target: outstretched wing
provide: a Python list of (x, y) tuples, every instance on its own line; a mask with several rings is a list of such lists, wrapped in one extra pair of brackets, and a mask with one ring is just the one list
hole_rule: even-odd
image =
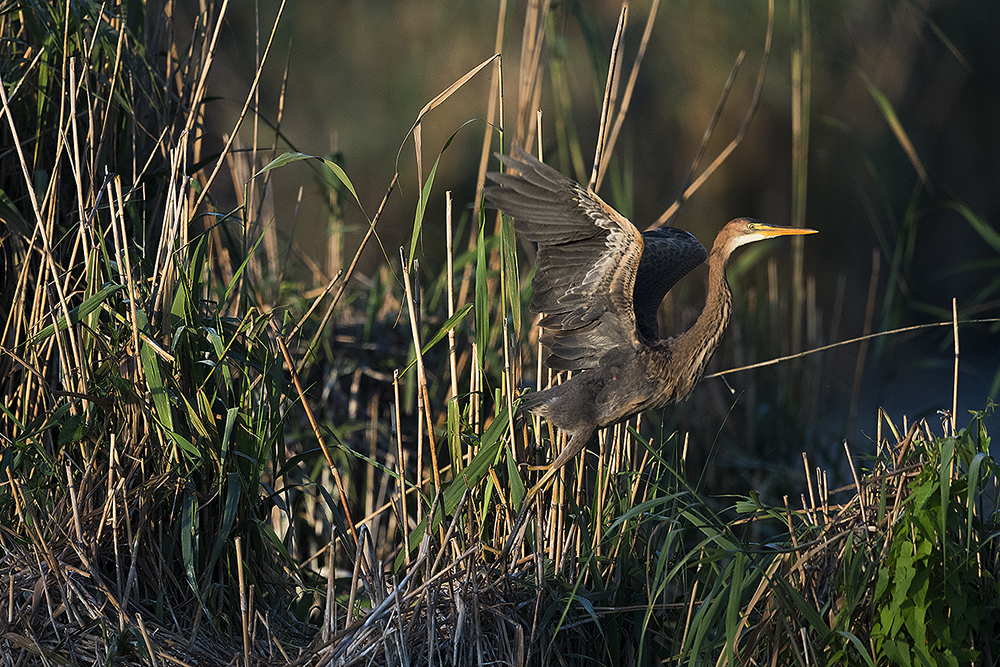
[(516, 146), (510, 157), (497, 155), (504, 165), (518, 173), (489, 173), (489, 178), (500, 185), (486, 188), (485, 197), (513, 218), (515, 230), (525, 238), (538, 244), (531, 310), (542, 314), (543, 343), (551, 352), (545, 363), (554, 370), (579, 370), (596, 367), (603, 355), (612, 350), (622, 348), (634, 349), (641, 344), (637, 334), (633, 297), (635, 278), (644, 246), (642, 235), (631, 223), (595, 195)]
[(634, 300), (636, 323), (639, 332), (648, 342), (659, 338), (657, 314), (662, 299), (678, 280), (709, 258), (706, 249), (693, 235), (677, 228), (665, 226), (643, 233), (645, 248), (635, 277)]

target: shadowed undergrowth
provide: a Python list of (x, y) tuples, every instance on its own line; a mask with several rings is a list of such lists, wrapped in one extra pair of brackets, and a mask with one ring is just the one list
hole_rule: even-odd
[[(488, 68), (501, 80), (501, 60), (490, 57), (421, 110), (413, 130), (419, 173), (411, 240), (367, 278), (356, 271), (361, 251), (377, 242), (383, 208), (368, 213), (337, 155), (321, 159), (285, 151), (280, 113), (265, 133), (251, 88), (233, 130), (208, 153), (205, 82), (226, 8), (211, 4), (183, 43), (143, 6), (78, 3), (2, 10), (5, 148), (0, 181), (3, 335), (0, 362), (2, 457), (0, 461), (0, 577), (9, 591), (0, 640), (17, 664), (572, 664), (963, 664), (995, 660), (997, 592), (996, 467), (981, 414), (936, 436), (925, 420), (897, 426), (880, 414), (871, 459), (829, 448), (808, 420), (821, 412), (823, 362), (812, 357), (778, 365), (775, 380), (749, 381), (735, 399), (717, 379), (702, 384), (692, 404), (608, 429), (517, 520), (528, 487), (562, 442), (544, 423), (511, 419), (521, 387), (552, 379), (541, 367), (524, 258), (509, 222), (475, 202), (453, 221), (450, 198), (443, 223), (427, 215), (438, 167), (458, 134), (483, 130), (484, 157), (498, 136), (529, 147), (537, 134), (533, 113), (543, 84), (558, 101), (557, 138), (541, 144), (582, 173), (583, 153), (568, 105), (569, 82), (561, 75), (558, 21), (529, 5), (514, 130), (501, 127), (499, 89), (483, 106), (483, 122), (456, 129), (427, 171), (420, 130), (427, 114)], [(726, 367), (825, 343), (813, 277), (795, 272), (789, 290), (772, 258), (765, 276), (751, 271), (760, 254), (746, 254), (730, 270), (742, 308), (719, 358)], [(286, 272), (291, 258), (310, 264), (309, 254), (275, 230), (271, 177), (292, 162), (305, 164), (328, 195), (330, 229), (344, 229), (344, 208), (360, 212), (367, 232), (355, 255), (311, 267), (306, 283)], [(610, 156), (633, 85), (620, 74), (601, 149)], [(661, 311), (665, 330), (686, 328), (697, 312), (680, 306), (683, 289)], [(770, 439), (757, 422), (768, 410), (797, 416)], [(626, 199), (630, 175), (609, 161), (599, 170)], [(802, 474), (778, 443), (797, 451), (819, 449)], [(444, 227), (442, 260), (423, 244), (431, 226)], [(258, 69), (267, 62), (273, 32), (263, 36)], [(612, 71), (595, 56), (595, 81)], [(625, 48), (615, 43), (612, 62), (625, 62)], [(396, 173), (381, 204), (395, 195)], [(346, 249), (336, 233), (330, 249)]]

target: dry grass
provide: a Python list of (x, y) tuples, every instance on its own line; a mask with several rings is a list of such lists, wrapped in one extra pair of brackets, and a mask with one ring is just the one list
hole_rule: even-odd
[[(376, 214), (366, 215), (349, 176), (335, 159), (279, 153), (280, 110), (269, 149), (257, 121), (257, 89), (274, 33), (264, 43), (253, 84), (218, 156), (204, 154), (205, 86), (228, 5), (210, 5), (189, 44), (175, 44), (152, 16), (145, 31), (124, 31), (126, 7), (84, 4), (89, 12), (76, 24), (46, 7), (2, 14), (3, 64), (16, 81), (3, 92), (4, 123), (13, 140), (1, 163), (5, 318), (0, 359), (4, 453), (0, 470), (0, 582), (7, 581), (7, 613), (0, 621), (6, 664), (310, 664), (644, 664), (712, 660), (719, 664), (884, 664), (910, 650), (991, 659), (996, 652), (991, 611), (996, 605), (995, 468), (980, 417), (958, 432), (953, 418), (940, 438), (922, 421), (899, 429), (880, 416), (877, 457), (864, 470), (850, 453), (830, 476), (851, 473), (854, 484), (830, 492), (826, 473), (805, 462), (808, 492), (776, 507), (757, 494), (724, 508), (701, 497), (687, 436), (646, 416), (609, 430), (545, 492), (525, 504), (527, 485), (563, 442), (543, 423), (511, 420), (525, 375), (540, 386), (552, 380), (538, 365), (537, 326), (523, 310), (521, 255), (509, 221), (475, 207), (454, 225), (447, 210), (447, 268), (435, 277), (420, 266), (417, 247), (444, 147), (427, 171), (420, 131), (428, 113), (489, 68), (502, 81), (501, 58), (489, 57), (428, 103), (413, 123), (419, 192), (411, 244), (369, 280), (355, 272), (400, 178), (394, 174)], [(272, 171), (305, 160), (331, 191), (330, 227), (342, 226), (344, 204), (358, 204), (369, 228), (351, 260), (311, 266), (314, 285), (297, 285), (284, 274), (294, 243), (280, 239), (272, 222)], [(797, 271), (792, 296), (780, 292), (773, 262), (764, 287), (746, 289), (748, 315), (731, 333), (754, 360), (766, 356), (750, 329), (756, 326), (775, 339), (821, 344), (813, 280)], [(557, 54), (544, 47), (553, 37), (548, 3), (529, 2), (522, 39), (515, 129), (503, 144), (543, 145), (537, 112), (547, 65), (557, 99), (568, 100)], [(609, 163), (655, 18), (654, 5), (625, 87), (623, 40), (614, 42), (592, 182), (613, 177)], [(955, 590), (967, 600), (970, 619), (950, 636), (919, 640), (908, 600), (920, 600), (927, 619), (946, 618), (959, 602)], [(786, 399), (819, 409), (815, 381), (821, 366), (780, 366)], [(743, 139), (762, 85), (766, 56), (743, 127), (706, 171), (694, 175), (716, 121), (711, 121), (682, 203)], [(700, 388), (707, 433), (717, 429), (734, 403), (718, 385)], [(505, 136), (499, 84), (486, 102), (481, 187), (495, 133)], [(583, 173), (583, 150), (564, 106), (555, 145)], [(68, 47), (60, 58), (33, 41), (28, 13)], [(904, 571), (946, 583), (920, 598)], [(677, 324), (692, 318), (679, 306), (669, 312)]]

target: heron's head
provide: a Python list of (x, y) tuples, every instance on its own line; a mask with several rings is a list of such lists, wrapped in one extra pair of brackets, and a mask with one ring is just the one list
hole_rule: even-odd
[(727, 257), (736, 248), (749, 243), (774, 237), (792, 235), (801, 235), (817, 233), (817, 230), (768, 224), (752, 218), (738, 218), (729, 222), (719, 234), (713, 247), (713, 252), (720, 250), (724, 252)]

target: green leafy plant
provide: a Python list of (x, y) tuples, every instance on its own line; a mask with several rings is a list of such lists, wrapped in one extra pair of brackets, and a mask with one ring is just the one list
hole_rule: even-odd
[(907, 495), (892, 525), (884, 564), (880, 565), (872, 602), (875, 616), (871, 634), (876, 652), (901, 665), (955, 665), (975, 663), (982, 654), (977, 648), (994, 625), (987, 610), (997, 595), (996, 575), (984, 565), (982, 550), (990, 540), (985, 528), (995, 517), (982, 515), (982, 504), (977, 507), (985, 481), (997, 478), (996, 464), (989, 456), (989, 439), (979, 414), (971, 424), (953, 437), (915, 443), (923, 459), (920, 470), (908, 483)]

